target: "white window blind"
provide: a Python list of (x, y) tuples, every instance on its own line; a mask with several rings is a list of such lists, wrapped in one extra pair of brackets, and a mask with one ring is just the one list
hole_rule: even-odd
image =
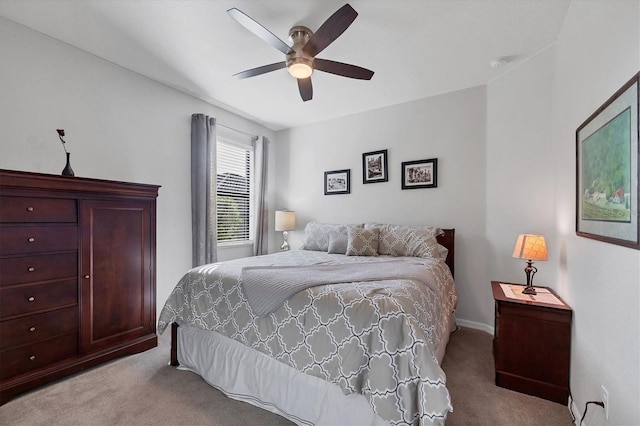
[(218, 136), (217, 141), (217, 188), (216, 195), (217, 217), (217, 239), (219, 243), (251, 241), (252, 200), (253, 146), (244, 142)]

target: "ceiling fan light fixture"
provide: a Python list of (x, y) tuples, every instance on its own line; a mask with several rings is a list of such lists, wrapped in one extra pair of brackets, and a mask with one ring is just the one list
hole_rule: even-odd
[(304, 58), (299, 57), (291, 60), (288, 65), (288, 71), (291, 75), (297, 79), (302, 79), (309, 78), (313, 72), (313, 68), (310, 61)]

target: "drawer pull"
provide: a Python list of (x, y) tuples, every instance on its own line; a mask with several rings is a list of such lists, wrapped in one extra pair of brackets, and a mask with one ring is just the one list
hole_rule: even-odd
[(90, 275), (89, 274), (85, 274), (84, 277), (85, 279), (89, 279), (90, 277)]
[(35, 355), (31, 355), (29, 358), (29, 360), (33, 361), (34, 359), (35, 361), (36, 357)]
[(34, 272), (35, 270), (36, 269), (32, 266), (30, 267), (28, 267), (28, 272)]
[(29, 212), (33, 212), (34, 210), (35, 209), (31, 206), (30, 206), (25, 209)]
[(33, 326), (29, 328), (29, 332), (34, 332), (36, 331), (36, 327), (33, 327)]
[(30, 237), (26, 240), (31, 243), (34, 242), (35, 242), (35, 238), (34, 237)]
[(35, 297), (32, 296), (28, 298), (28, 301), (31, 302), (35, 301)]

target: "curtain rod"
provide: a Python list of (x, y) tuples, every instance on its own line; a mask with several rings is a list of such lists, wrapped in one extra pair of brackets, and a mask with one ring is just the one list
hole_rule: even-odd
[(222, 127), (223, 127), (226, 129), (240, 133), (251, 137), (254, 139), (258, 139), (259, 136), (255, 135), (242, 131), (241, 131), (225, 125), (217, 123), (217, 121), (216, 120), (216, 125)]

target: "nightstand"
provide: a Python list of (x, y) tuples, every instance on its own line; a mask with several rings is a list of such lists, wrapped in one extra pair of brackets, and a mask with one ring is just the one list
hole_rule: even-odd
[[(495, 316), (493, 350), (495, 366), (495, 377), (496, 385), (566, 405), (568, 401), (571, 335), (572, 309), (565, 303), (550, 289), (543, 287), (536, 287), (539, 293), (549, 291), (546, 296), (532, 298), (528, 296), (529, 300), (516, 299), (513, 295), (521, 292), (522, 285), (492, 281), (492, 289), (495, 302)], [(547, 296), (548, 303), (537, 300)], [(509, 287), (504, 290), (501, 285)], [(513, 288), (513, 293), (508, 288)]]

